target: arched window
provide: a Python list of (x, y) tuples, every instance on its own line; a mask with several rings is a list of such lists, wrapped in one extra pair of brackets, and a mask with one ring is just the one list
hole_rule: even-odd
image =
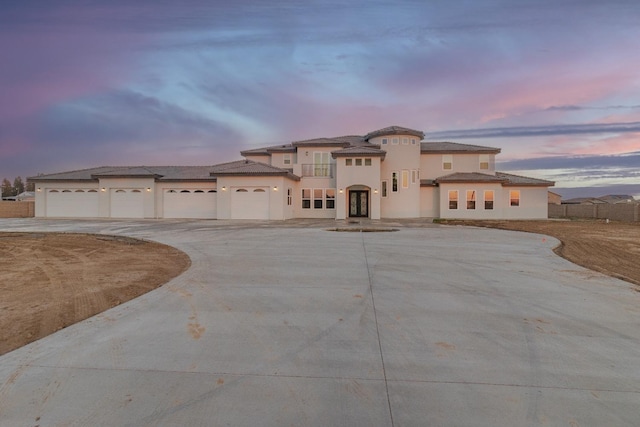
[(242, 188), (238, 189), (237, 188), (236, 192), (248, 192), (246, 189)]
[(124, 193), (127, 191), (120, 189), (119, 189), (114, 192), (116, 193)]
[(70, 193), (72, 191), (70, 190), (63, 190), (62, 192), (66, 193)]
[(254, 189), (253, 192), (263, 192), (264, 194), (265, 190), (263, 189), (257, 188), (259, 189)]
[(217, 190), (209, 190), (208, 193), (217, 193)]
[(50, 193), (57, 193), (60, 191), (56, 190), (49, 190)]
[(190, 193), (190, 191), (188, 190), (181, 190), (180, 193)]
[(84, 193), (84, 190), (80, 189), (74, 191), (77, 193)]
[(170, 190), (168, 190), (167, 193), (177, 193), (177, 191), (172, 189)]
[(130, 192), (134, 193), (139, 193), (142, 191), (135, 189)]
[(89, 193), (97, 193), (97, 190), (93, 189), (88, 190)]
[(194, 193), (204, 193), (204, 191), (202, 190), (195, 190)]

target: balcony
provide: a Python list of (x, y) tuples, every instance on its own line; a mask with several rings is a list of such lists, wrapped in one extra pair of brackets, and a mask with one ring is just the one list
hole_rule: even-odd
[(335, 175), (335, 164), (327, 163), (319, 163), (317, 164), (301, 164), (302, 170), (302, 177), (316, 177), (333, 178)]

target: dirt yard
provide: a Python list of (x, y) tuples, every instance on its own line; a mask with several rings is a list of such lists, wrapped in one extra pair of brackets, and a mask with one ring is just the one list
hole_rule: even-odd
[(129, 238), (99, 235), (40, 233), (14, 233), (0, 232), (0, 355), (143, 294), (161, 285), (186, 270), (190, 264), (190, 259), (185, 253), (166, 245)]
[(552, 236), (560, 240), (562, 244), (554, 251), (559, 255), (581, 266), (627, 281), (636, 285), (636, 289), (640, 292), (640, 223), (606, 222), (602, 220), (586, 220), (564, 221), (560, 220), (538, 221), (488, 221), (441, 221), (440, 224), (476, 226), (537, 233)]
[[(41, 233), (0, 233), (0, 354), (3, 354), (72, 324), (150, 291), (186, 270), (191, 263), (186, 254), (168, 246), (129, 238), (97, 235)], [(563, 244), (555, 250), (560, 255), (579, 265), (631, 282), (640, 290), (640, 224), (606, 223), (602, 221), (442, 221), (441, 224), (489, 227), (538, 233), (557, 237)]]

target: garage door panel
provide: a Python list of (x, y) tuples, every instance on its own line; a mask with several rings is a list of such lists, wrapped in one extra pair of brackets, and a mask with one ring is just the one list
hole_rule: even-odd
[(99, 216), (99, 199), (97, 190), (93, 189), (52, 189), (47, 192), (46, 209), (46, 217), (81, 217), (90, 218)]
[(268, 187), (243, 187), (233, 189), (231, 205), (232, 209), (231, 219), (269, 219), (269, 196)]
[(143, 191), (140, 189), (117, 189), (111, 191), (110, 216), (114, 218), (144, 218), (144, 202)]
[(163, 214), (164, 218), (192, 218), (211, 219), (216, 218), (217, 212), (216, 202), (217, 200), (217, 193), (213, 190), (169, 190), (164, 192), (163, 209)]

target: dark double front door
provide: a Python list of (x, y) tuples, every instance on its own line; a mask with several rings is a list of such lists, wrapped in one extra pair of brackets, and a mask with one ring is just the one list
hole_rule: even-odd
[(351, 190), (349, 193), (349, 217), (368, 217), (368, 191), (358, 190)]

